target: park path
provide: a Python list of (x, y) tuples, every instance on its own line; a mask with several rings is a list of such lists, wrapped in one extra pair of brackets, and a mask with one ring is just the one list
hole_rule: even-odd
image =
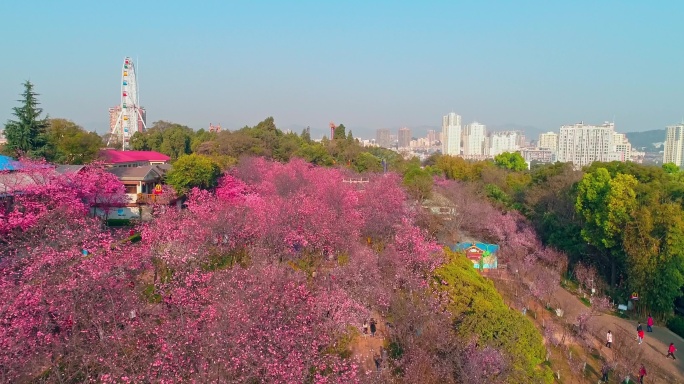
[(385, 344), (385, 341), (389, 336), (387, 325), (383, 317), (378, 313), (373, 311), (371, 315), (377, 320), (377, 328), (375, 337), (371, 337), (370, 333), (365, 335), (361, 332), (352, 342), (351, 349), (352, 355), (359, 363), (362, 368), (362, 372), (369, 374), (376, 371), (374, 356), (378, 355), (382, 356), (382, 350)]
[[(637, 348), (643, 348), (644, 352), (643, 357), (645, 361), (643, 363), (648, 371), (649, 367), (654, 365), (673, 376), (675, 383), (684, 383), (684, 339), (662, 326), (653, 326), (653, 332), (646, 332), (644, 342)], [(603, 345), (607, 331), (611, 330), (614, 335), (614, 343), (618, 343), (616, 338), (625, 337), (637, 345), (636, 334), (637, 321), (624, 319), (607, 314), (592, 317), (589, 321), (589, 327), (599, 335), (603, 335), (604, 339), (599, 340), (599, 350), (603, 354), (612, 358), (612, 351)], [(565, 312), (564, 317), (572, 322), (579, 314), (590, 311), (579, 299), (563, 288), (559, 288), (554, 294), (554, 298)], [(666, 359), (667, 348), (672, 341), (679, 350), (675, 355), (678, 360)], [(645, 332), (646, 329), (646, 319), (641, 320)], [(646, 381), (655, 383), (659, 381)], [(639, 367), (634, 367), (636, 372)]]

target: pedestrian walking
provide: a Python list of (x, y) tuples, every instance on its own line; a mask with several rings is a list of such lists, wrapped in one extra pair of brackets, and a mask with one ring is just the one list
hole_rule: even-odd
[(368, 330), (369, 326), (367, 321), (365, 318), (364, 320), (362, 328), (363, 326), (363, 334), (366, 335), (368, 334)]
[(644, 332), (643, 330), (639, 330), (638, 333), (638, 343), (640, 346), (643, 341), (644, 337)]
[(604, 382), (608, 382), (608, 375), (610, 371), (610, 365), (604, 363), (601, 370), (602, 376), (601, 381)]
[(611, 331), (610, 330), (607, 332), (606, 341), (607, 339), (606, 346), (607, 347), (610, 349), (612, 348), (613, 336)]
[(654, 321), (650, 313), (647, 320), (647, 332), (652, 332), (652, 327), (654, 323)]
[(370, 323), (370, 325), (371, 337), (375, 337), (376, 329), (376, 322), (374, 318), (371, 318)]
[(639, 372), (639, 383), (642, 384), (643, 384), (644, 376), (648, 375), (647, 374), (646, 370), (643, 364), (642, 364), (640, 369)]
[(667, 352), (666, 358), (669, 358), (670, 356), (674, 359), (672, 360), (676, 360), (674, 353), (677, 349), (675, 348), (674, 343), (671, 343), (668, 348), (668, 354)]
[(376, 367), (377, 371), (380, 371), (381, 363), (382, 363), (380, 355), (376, 355), (374, 356), (374, 360)]

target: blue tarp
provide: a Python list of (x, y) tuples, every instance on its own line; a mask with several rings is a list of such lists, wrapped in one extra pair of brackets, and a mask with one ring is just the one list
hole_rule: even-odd
[(0, 155), (0, 171), (14, 171), (19, 169), (19, 163), (15, 160), (11, 158), (6, 156)]

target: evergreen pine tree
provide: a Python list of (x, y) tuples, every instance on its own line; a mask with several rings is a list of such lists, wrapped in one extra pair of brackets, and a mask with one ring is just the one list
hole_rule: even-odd
[(341, 124), (335, 128), (334, 131), (334, 135), (333, 139), (338, 140), (345, 140), (346, 138), (345, 126), (342, 124)]
[(29, 80), (23, 84), (25, 89), (22, 95), (22, 99), (17, 101), (23, 104), (19, 107), (13, 107), (13, 114), (17, 120), (10, 120), (5, 124), (6, 150), (14, 154), (24, 154), (32, 157), (36, 157), (41, 155), (47, 142), (46, 133), (48, 123), (47, 119), (41, 119), (42, 109), (38, 107), (39, 103), (37, 99), (38, 94), (34, 92), (33, 85)]

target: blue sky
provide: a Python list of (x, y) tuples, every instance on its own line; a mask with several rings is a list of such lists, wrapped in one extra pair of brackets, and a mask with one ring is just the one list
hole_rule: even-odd
[(681, 120), (684, 115), (684, 2), (678, 1), (330, 1), (142, 1), (138, 2), (21, 0), (3, 3), (0, 25), (2, 60), (0, 75), (0, 122), (8, 120), (26, 78), (34, 82), (45, 111), (52, 117), (68, 118), (87, 128), (103, 132), (108, 124), (108, 107), (119, 104), (120, 74), (123, 56), (137, 57), (141, 101), (148, 111), (148, 122), (165, 119), (198, 129), (217, 122), (230, 129), (251, 125), (272, 115), (279, 127), (309, 126), (323, 133), (329, 121), (346, 124), (358, 136), (371, 137), (377, 128), (440, 126), (442, 115), (455, 110), (467, 122), (477, 120), (489, 126), (518, 125), (553, 131), (563, 124), (583, 121), (596, 124), (614, 118), (619, 132), (659, 129)]

